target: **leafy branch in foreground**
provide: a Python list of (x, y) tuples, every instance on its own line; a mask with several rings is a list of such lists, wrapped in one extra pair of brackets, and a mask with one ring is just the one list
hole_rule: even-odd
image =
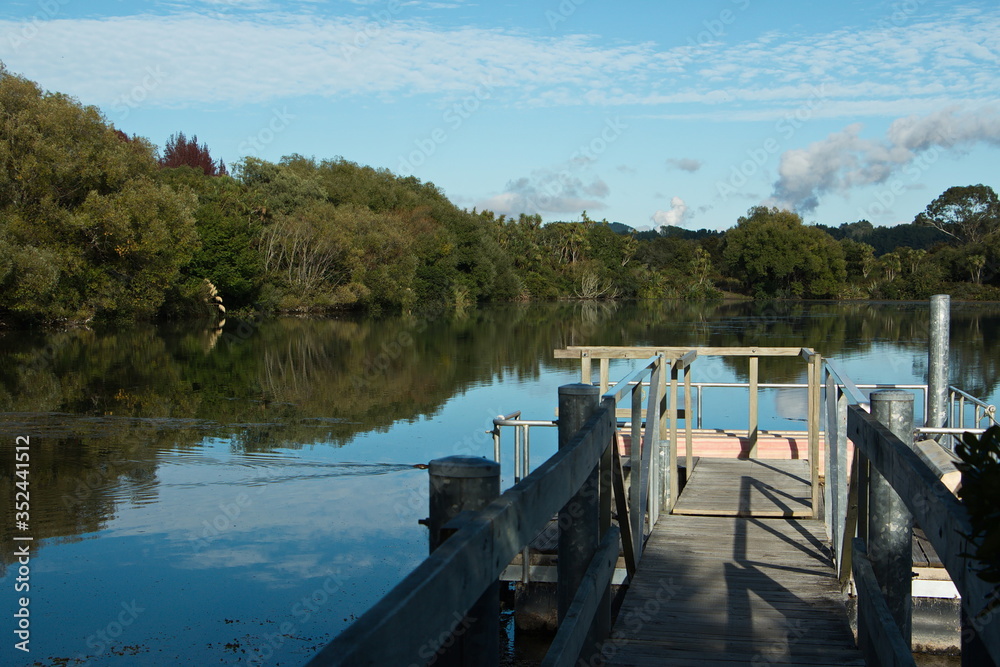
[[(971, 542), (973, 553), (963, 555), (979, 563), (978, 577), (996, 587), (1000, 582), (1000, 426), (993, 425), (979, 437), (966, 432), (955, 449), (960, 461), (955, 465), (962, 473), (962, 485), (959, 491), (959, 496), (966, 506), (970, 516), (972, 533), (966, 536)], [(989, 609), (998, 605), (996, 596), (992, 594)]]

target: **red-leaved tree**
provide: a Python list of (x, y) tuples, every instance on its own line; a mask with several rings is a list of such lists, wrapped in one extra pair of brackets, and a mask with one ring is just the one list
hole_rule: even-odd
[(189, 166), (202, 169), (205, 174), (211, 176), (228, 175), (223, 159), (216, 162), (212, 159), (207, 144), (199, 145), (196, 134), (189, 141), (182, 131), (169, 138), (164, 149), (163, 155), (159, 160), (160, 167), (170, 167)]

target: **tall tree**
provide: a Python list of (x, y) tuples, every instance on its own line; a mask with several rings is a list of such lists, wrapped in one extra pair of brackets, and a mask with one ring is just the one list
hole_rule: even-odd
[(787, 210), (758, 206), (750, 209), (746, 216), (739, 218), (737, 226), (726, 233), (724, 255), (731, 276), (741, 281), (748, 292), (760, 296), (827, 298), (836, 296), (846, 276), (846, 266), (842, 247), (823, 230), (803, 225), (800, 215)]
[(996, 192), (989, 186), (980, 184), (976, 185), (951, 187), (930, 203), (925, 210), (916, 217), (915, 224), (932, 227), (943, 232), (960, 244), (973, 243), (980, 243), (990, 234), (1000, 229), (1000, 203)]
[(123, 141), (95, 107), (85, 107), (65, 95), (45, 93), (34, 83), (0, 69), (0, 213), (0, 303), (0, 316), (33, 321), (83, 320), (96, 316), (132, 318), (152, 316), (162, 304), (166, 292), (197, 244), (191, 212), (192, 199), (154, 181), (156, 166), (152, 146), (142, 139)]

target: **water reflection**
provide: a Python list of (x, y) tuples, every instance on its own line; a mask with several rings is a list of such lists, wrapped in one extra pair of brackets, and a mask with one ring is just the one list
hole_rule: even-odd
[[(175, 599), (199, 590), (215, 597), (189, 621), (200, 629), (175, 651), (182, 663), (216, 645), (223, 636), (236, 636), (224, 619), (276, 629), (300, 597), (322, 587), (333, 571), (355, 583), (338, 583), (342, 600), (296, 625), (296, 633), (313, 633), (316, 645), (350, 621), (346, 608), (363, 611), (378, 591), (403, 575), (426, 551), (417, 521), (426, 511), (426, 475), (411, 466), (468, 445), (490, 446), (477, 421), (458, 427), (438, 415), (531, 408), (535, 417), (550, 417), (557, 384), (574, 374), (575, 362), (552, 360), (552, 349), (575, 345), (807, 346), (842, 360), (858, 381), (921, 381), (926, 368), (927, 304), (723, 303), (621, 303), (509, 304), (451, 315), (439, 313), (382, 319), (286, 320), (256, 323), (230, 321), (220, 336), (174, 327), (0, 335), (0, 497), (13, 498), (13, 442), (17, 435), (31, 435), (32, 554), (47, 556), (52, 597), (88, 602), (98, 617), (141, 592), (148, 598), (166, 597), (154, 613), (168, 628)], [(952, 380), (979, 395), (995, 395), (1000, 377), (1000, 305), (952, 305)], [(39, 611), (57, 638), (64, 630), (73, 639), (52, 649), (63, 656), (86, 651), (88, 610), (51, 604)], [(703, 360), (695, 369), (696, 379), (746, 380), (746, 361)], [(805, 364), (798, 358), (764, 360), (760, 381), (801, 381)], [(775, 411), (796, 420), (801, 397), (791, 394), (775, 397)], [(5, 501), (0, 519), (0, 543), (11, 545), (12, 505)], [(135, 629), (145, 647), (172, 640)], [(5, 548), (0, 556), (0, 575), (5, 575), (14, 549)], [(242, 603), (254, 612), (234, 619), (231, 605)], [(309, 654), (300, 640), (293, 655)]]

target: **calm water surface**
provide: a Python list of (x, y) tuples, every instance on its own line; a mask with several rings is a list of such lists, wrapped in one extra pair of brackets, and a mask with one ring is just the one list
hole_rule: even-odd
[[(426, 472), (413, 466), (454, 453), (492, 456), (491, 418), (521, 408), (526, 418), (552, 418), (558, 385), (578, 380), (576, 363), (552, 360), (552, 349), (569, 345), (809, 346), (839, 360), (856, 382), (924, 382), (926, 370), (927, 304), (826, 304), (820, 303), (615, 305), (610, 304), (502, 305), (461, 314), (382, 319), (292, 320), (229, 324), (222, 336), (172, 327), (0, 335), (0, 494), (4, 499), (0, 528), (0, 665), (129, 665), (220, 664), (299, 665), (368, 608), (426, 556)], [(996, 404), (1000, 382), (1000, 305), (952, 305), (952, 381)], [(17, 530), (13, 511), (15, 438), (30, 437), (30, 523), (27, 531)], [(802, 392), (772, 391), (762, 399), (762, 428), (801, 427), (805, 416)], [(705, 426), (738, 426), (745, 418), (744, 398), (719, 390), (713, 405), (706, 394)], [(695, 381), (745, 381), (745, 365), (706, 357), (692, 371)], [(803, 365), (793, 359), (761, 362), (761, 381), (803, 381)], [(15, 649), (14, 614), (20, 596), (30, 596), (30, 655)], [(29, 592), (15, 593), (18, 573), (13, 536), (31, 536)], [(537, 463), (554, 450), (554, 433), (533, 435), (533, 459)], [(507, 449), (504, 473), (513, 466)]]

